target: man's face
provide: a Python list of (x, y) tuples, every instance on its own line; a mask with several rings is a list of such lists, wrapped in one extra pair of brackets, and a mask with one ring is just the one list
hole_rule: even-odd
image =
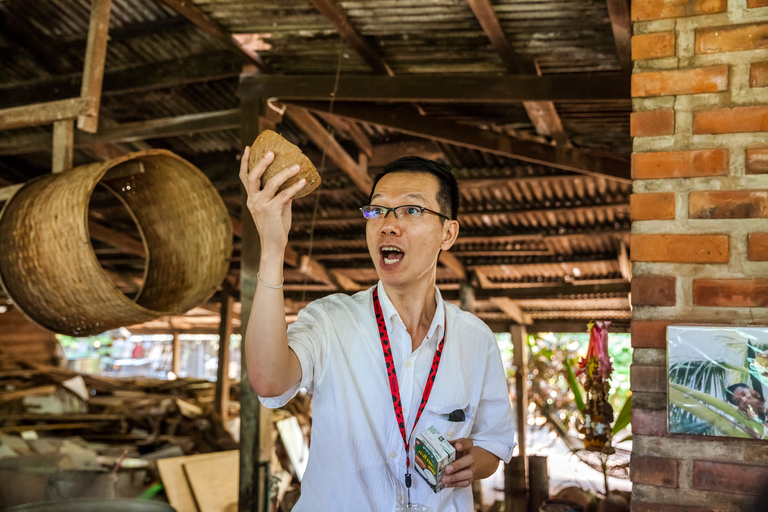
[[(430, 279), (435, 272), (437, 259), (440, 250), (446, 250), (451, 247), (458, 233), (458, 222), (449, 221), (431, 213), (425, 212), (418, 218), (396, 218), (392, 211), (384, 219), (368, 220), (366, 226), (366, 235), (369, 251), (380, 279), (386, 284), (392, 286), (408, 285), (423, 279)], [(370, 204), (388, 207), (396, 207), (406, 205), (414, 205), (428, 208), (441, 213), (437, 200), (439, 181), (434, 175), (420, 173), (390, 173), (381, 178), (377, 184)]]

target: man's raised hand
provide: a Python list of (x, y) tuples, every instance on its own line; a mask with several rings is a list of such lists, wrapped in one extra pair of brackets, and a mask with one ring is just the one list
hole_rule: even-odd
[(274, 159), (274, 153), (269, 151), (249, 170), (248, 165), (250, 153), (250, 147), (246, 147), (241, 158), (239, 176), (247, 192), (247, 206), (253, 217), (261, 239), (262, 249), (277, 249), (282, 251), (286, 248), (291, 222), (291, 198), (305, 185), (306, 180), (302, 179), (293, 185), (278, 193), (278, 188), (287, 180), (298, 173), (301, 169), (298, 164), (282, 170), (271, 178), (262, 189), (261, 184), (261, 177)]

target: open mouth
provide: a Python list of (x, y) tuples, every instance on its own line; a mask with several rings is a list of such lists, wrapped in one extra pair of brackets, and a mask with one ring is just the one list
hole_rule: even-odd
[(386, 246), (379, 248), (382, 256), (382, 260), (385, 265), (392, 265), (397, 263), (402, 260), (404, 256), (404, 252), (398, 248), (394, 246)]

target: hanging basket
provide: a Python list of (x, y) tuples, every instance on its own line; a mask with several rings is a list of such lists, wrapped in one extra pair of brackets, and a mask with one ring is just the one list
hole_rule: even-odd
[[(157, 149), (135, 153), (108, 161), (81, 166), (62, 173), (47, 175), (30, 181), (8, 201), (0, 214), (0, 281), (7, 295), (26, 316), (46, 329), (72, 336), (87, 336), (122, 326), (145, 322), (163, 316), (181, 314), (209, 299), (227, 275), (232, 249), (232, 226), (226, 207), (210, 181), (199, 169), (170, 151)], [(104, 186), (123, 204), (139, 228), (146, 258), (143, 285), (134, 299), (124, 295), (109, 278), (97, 259), (88, 235), (89, 200), (97, 183)]]

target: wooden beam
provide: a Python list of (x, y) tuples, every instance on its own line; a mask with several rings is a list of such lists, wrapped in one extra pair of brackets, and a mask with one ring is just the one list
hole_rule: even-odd
[[(597, 210), (602, 209), (629, 209), (629, 203), (625, 200), (618, 200), (605, 203), (592, 205), (547, 207), (543, 208), (532, 205), (521, 205), (513, 209), (474, 211), (460, 212), (458, 216), (459, 222), (470, 220), (481, 220), (485, 217), (502, 216), (509, 218), (539, 213), (554, 214), (570, 212), (571, 213)], [(352, 212), (344, 216), (315, 219), (307, 217), (294, 218), (292, 222), (293, 227), (305, 226), (311, 224), (318, 226), (334, 225), (338, 223), (353, 224), (365, 224), (366, 220), (358, 213)]]
[(334, 283), (339, 289), (350, 292), (356, 292), (365, 288), (355, 281), (339, 270), (332, 269), (328, 271)]
[(246, 97), (274, 97), (284, 101), (327, 101), (333, 96), (337, 102), (388, 102), (512, 104), (528, 101), (587, 101), (628, 100), (630, 96), (630, 76), (599, 74), (575, 74), (541, 76), (531, 75), (439, 74), (405, 74), (392, 77), (377, 75), (342, 75), (338, 78), (334, 75), (307, 76), (298, 81), (295, 76), (267, 75), (263, 74), (241, 77), (241, 96)]
[(465, 281), (460, 283), (459, 292), (459, 303), (462, 310), (475, 314), (475, 298), (474, 289), (472, 285)]
[(630, 5), (628, 0), (606, 0), (613, 34), (619, 61), (622, 71), (629, 74), (632, 68), (631, 53), (631, 42), (632, 30), (630, 16)]
[[(101, 129), (98, 134), (91, 134), (80, 132), (75, 132), (74, 147), (82, 147), (94, 144), (132, 142), (156, 138), (165, 138), (197, 133), (235, 129), (239, 128), (241, 124), (241, 115), (238, 109), (193, 114), (138, 122), (126, 123)], [(0, 155), (31, 153), (47, 150), (50, 143), (50, 136), (42, 133), (28, 136), (14, 137), (0, 140)], [(34, 107), (17, 107), (13, 109), (0, 110), (0, 118), (7, 112), (11, 110), (30, 110)], [(53, 114), (41, 112), (40, 116), (48, 115), (48, 122), (52, 122)], [(0, 129), (4, 129), (2, 124), (0, 120)], [(84, 101), (78, 98), (77, 102)], [(35, 124), (46, 124), (39, 122)]]
[[(538, 74), (534, 65), (519, 58), (511, 47), (492, 6), (490, 0), (467, 0), (487, 36), (507, 68), (511, 72)], [(552, 137), (558, 145), (565, 145), (570, 144), (563, 128), (561, 120), (555, 106), (552, 101), (522, 102), (539, 136), (540, 135)]]
[(494, 49), (510, 72), (525, 72), (525, 66), (517, 60), (515, 53), (511, 47), (492, 6), (489, 0), (467, 0), (468, 3), (484, 32), (490, 41)]
[(98, 118), (100, 106), (102, 84), (105, 65), (110, 13), (112, 0), (93, 0), (91, 4), (91, 13), (81, 91), (81, 98), (88, 100), (88, 111), (78, 117), (78, 129), (94, 134), (98, 127)]
[(287, 109), (286, 114), (309, 138), (312, 142), (332, 160), (355, 184), (362, 191), (366, 194), (370, 193), (372, 185), (372, 180), (366, 173), (362, 172), (358, 164), (349, 155), (333, 136), (325, 130), (317, 119), (304, 109), (291, 106)]
[(335, 4), (333, 0), (310, 0), (316, 8), (331, 24), (339, 34), (360, 56), (376, 73), (393, 76), (393, 72), (377, 53), (352, 25), (344, 12)]
[(373, 156), (373, 148), (370, 140), (366, 134), (361, 129), (358, 124), (345, 118), (334, 115), (326, 112), (327, 113), (318, 113), (321, 118), (333, 126), (337, 131), (344, 132), (351, 138), (358, 148), (360, 152), (370, 158)]
[(11, 41), (33, 58), (40, 67), (47, 71), (59, 74), (67, 73), (73, 71), (72, 66), (65, 57), (63, 52), (58, 51), (53, 42), (40, 30), (25, 19), (14, 14), (7, 5), (0, 2), (0, 31), (6, 40)]
[(627, 282), (631, 282), (633, 274), (632, 273), (632, 265), (629, 257), (626, 243), (622, 239), (618, 242), (619, 244), (618, 259), (620, 271), (622, 276)]
[(399, 158), (405, 156), (419, 156), (431, 160), (436, 160), (445, 158), (445, 154), (435, 142), (431, 140), (418, 139), (420, 140), (413, 140), (389, 143), (379, 144), (373, 147), (371, 156), (368, 162), (368, 168), (375, 168), (382, 167)]
[[(177, 87), (189, 84), (238, 77), (242, 66), (241, 61), (233, 57), (231, 52), (220, 51), (200, 55), (116, 69), (105, 70), (102, 87), (102, 96), (111, 96), (134, 93), (156, 89)], [(22, 85), (14, 84), (0, 85), (0, 108), (37, 103), (80, 96), (83, 73), (71, 73), (32, 82), (26, 82)]]
[[(82, 98), (72, 98), (70, 99), (47, 102), (33, 105), (9, 108), (0, 110), (0, 130), (5, 130), (49, 124), (56, 121), (74, 118), (88, 111), (89, 101)], [(50, 138), (44, 135), (46, 147), (50, 146)]]
[[(538, 164), (627, 183), (631, 183), (630, 163), (627, 159), (589, 152), (573, 148), (559, 147), (512, 138), (507, 135), (460, 124), (449, 121), (422, 116), (401, 107), (391, 108), (345, 104), (337, 102), (333, 104), (335, 113), (356, 120), (387, 127), (401, 132), (442, 142)], [(313, 110), (327, 110), (327, 102), (299, 102), (298, 105)]]
[(525, 460), (526, 456), (526, 434), (528, 423), (527, 419), (528, 415), (528, 388), (527, 384), (528, 376), (528, 357), (527, 332), (524, 325), (519, 324), (510, 326), (509, 330), (511, 335), (513, 347), (513, 363), (515, 367), (516, 413), (517, 437), (519, 456)]
[[(475, 289), (475, 296), (476, 300), (487, 300), (498, 297), (508, 297), (517, 301), (545, 299), (584, 300), (595, 298), (627, 297), (630, 291), (630, 283), (619, 283), (599, 285), (566, 285), (562, 284), (552, 285), (546, 284), (542, 286), (532, 287), (533, 283), (522, 283), (520, 288), (500, 288), (496, 287), (485, 289)], [(326, 296), (330, 290), (307, 290), (303, 291), (286, 290), (285, 297), (295, 300), (301, 299), (312, 300)], [(442, 292), (444, 300), (459, 300), (459, 294), (457, 289), (447, 289)]]
[(228, 48), (236, 50), (243, 58), (252, 63), (260, 70), (266, 72), (273, 72), (272, 68), (261, 60), (258, 54), (245, 49), (233, 38), (231, 34), (225, 31), (211, 18), (204, 12), (191, 0), (159, 0), (164, 4), (194, 24), (204, 32), (225, 44)]
[(467, 276), (465, 268), (462, 262), (458, 260), (456, 256), (453, 252), (441, 251), (439, 256), (439, 260), (442, 264), (448, 268), (456, 275), (458, 279), (465, 280)]
[(333, 284), (332, 280), (329, 278), (327, 269), (320, 263), (306, 255), (302, 255), (300, 260), (300, 264), (297, 270), (306, 276), (315, 281), (327, 284)]
[(215, 388), (214, 405), (215, 411), (219, 414), (225, 426), (228, 420), (229, 392), (230, 387), (229, 374), (229, 363), (230, 359), (229, 342), (232, 332), (232, 325), (234, 300), (232, 296), (228, 294), (222, 297), (220, 315), (219, 340), (218, 356), (217, 377)]
[(523, 312), (519, 305), (516, 304), (511, 298), (505, 297), (496, 297), (489, 300), (504, 313), (510, 317), (514, 322), (520, 325), (528, 325), (532, 323), (531, 316)]
[(486, 289), (493, 288), (493, 284), (484, 272), (480, 268), (476, 268), (472, 270), (477, 278), (478, 282), (481, 289)]
[(52, 172), (56, 173), (71, 169), (73, 165), (74, 119), (67, 119), (66, 120), (54, 121), (53, 126), (52, 157)]
[(88, 224), (90, 237), (112, 246), (120, 249), (127, 253), (144, 258), (146, 257), (146, 253), (144, 245), (141, 241), (135, 239), (125, 234), (107, 227), (91, 219)]
[(172, 371), (177, 378), (179, 377), (181, 365), (181, 349), (180, 334), (178, 330), (173, 330), (172, 351)]

